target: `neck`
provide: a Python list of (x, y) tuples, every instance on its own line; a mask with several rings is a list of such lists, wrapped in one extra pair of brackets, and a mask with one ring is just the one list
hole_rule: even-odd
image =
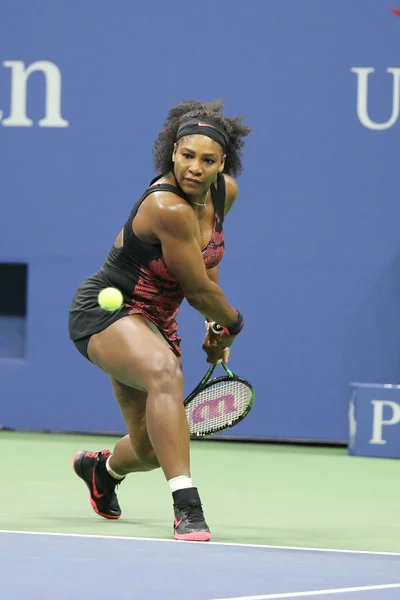
[[(208, 205), (211, 192), (210, 187), (206, 191), (199, 195), (195, 196), (191, 194), (190, 195), (186, 193), (186, 195), (191, 205), (196, 209), (202, 210)], [(173, 172), (169, 172), (166, 178), (171, 178), (171, 183), (175, 186), (180, 187), (178, 182)]]
[(209, 189), (206, 193), (200, 196), (192, 197), (190, 197), (190, 202), (194, 205), (200, 207), (204, 207), (207, 205), (208, 201), (209, 193)]
[(192, 197), (188, 197), (190, 202), (195, 209), (197, 209), (201, 210), (207, 207), (209, 201), (210, 193), (210, 189), (208, 189), (205, 193), (200, 196)]

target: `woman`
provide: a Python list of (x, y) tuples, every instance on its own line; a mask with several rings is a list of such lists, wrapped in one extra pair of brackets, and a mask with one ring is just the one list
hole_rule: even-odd
[[(203, 346), (209, 363), (226, 360), (228, 349), (243, 326), (243, 319), (239, 311), (230, 306), (218, 284), (218, 265), (224, 253), (223, 220), (237, 197), (237, 185), (232, 177), (242, 170), (240, 151), (250, 128), (242, 124), (240, 116), (231, 120), (221, 114), (222, 102), (206, 103), (186, 101), (171, 110), (154, 146), (155, 167), (161, 175), (154, 179), (134, 207), (100, 271), (83, 282), (75, 294), (69, 316), (70, 336), (79, 351), (95, 365), (110, 375), (112, 386), (129, 434), (120, 440), (113, 451), (92, 452), (80, 451), (75, 455), (73, 467), (89, 488), (91, 505), (97, 514), (113, 520), (122, 515), (114, 489), (128, 473), (151, 470), (161, 466), (172, 493), (174, 509), (174, 538), (184, 540), (205, 541), (212, 538), (203, 514), (199, 493), (191, 481), (188, 425), (183, 404), (183, 379), (180, 362), (180, 339), (177, 333), (176, 317), (183, 298), (210, 322), (215, 322), (224, 329), (218, 336), (209, 328)], [(97, 301), (98, 293), (105, 287), (117, 287), (124, 295), (124, 303), (120, 310), (110, 313), (101, 309)]]

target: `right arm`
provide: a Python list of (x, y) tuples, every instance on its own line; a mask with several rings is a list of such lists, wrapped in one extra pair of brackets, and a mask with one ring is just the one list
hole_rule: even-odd
[(188, 303), (205, 317), (223, 326), (228, 326), (237, 320), (238, 312), (228, 302), (223, 293), (221, 288), (208, 277), (200, 247), (195, 235), (196, 227), (196, 217), (188, 204), (178, 203), (174, 194), (161, 192), (154, 194), (154, 199), (152, 219), (153, 231), (161, 243), (163, 258), (168, 269), (181, 285)]

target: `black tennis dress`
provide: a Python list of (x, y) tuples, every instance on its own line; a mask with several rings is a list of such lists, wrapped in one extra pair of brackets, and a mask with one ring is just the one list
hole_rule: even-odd
[[(156, 184), (160, 177), (155, 178), (133, 208), (123, 230), (123, 244), (120, 248), (113, 245), (103, 265), (97, 273), (87, 278), (78, 288), (73, 299), (69, 314), (69, 335), (81, 352), (87, 357), (87, 345), (91, 335), (104, 329), (122, 317), (135, 314), (141, 314), (158, 329), (170, 345), (177, 356), (181, 355), (180, 341), (176, 319), (184, 296), (181, 286), (168, 269), (163, 259), (161, 243), (150, 244), (142, 241), (132, 232), (132, 223), (142, 202), (153, 192), (164, 191), (171, 192), (186, 200), (186, 196), (182, 189), (168, 184)], [(211, 269), (221, 261), (224, 253), (224, 237), (223, 228), (225, 197), (225, 180), (223, 174), (218, 174), (217, 187), (211, 185), (211, 196), (215, 211), (213, 232), (210, 242), (201, 250), (206, 268)], [(104, 311), (99, 305), (97, 300), (99, 292), (106, 287), (114, 287), (120, 290), (124, 298), (123, 306), (118, 310), (113, 312)]]

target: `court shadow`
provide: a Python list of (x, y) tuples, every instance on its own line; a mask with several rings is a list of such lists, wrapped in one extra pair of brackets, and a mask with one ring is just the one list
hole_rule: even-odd
[(118, 535), (118, 530), (127, 526), (131, 526), (137, 528), (142, 528), (147, 530), (152, 529), (162, 530), (165, 525), (165, 520), (158, 520), (154, 519), (150, 520), (146, 519), (106, 519), (91, 517), (74, 516), (53, 516), (49, 517), (43, 516), (38, 516), (29, 519), (31, 523), (35, 521), (40, 523), (47, 522), (48, 524), (53, 523), (63, 524), (72, 529), (75, 526), (86, 526), (103, 528), (104, 527), (111, 527), (115, 528), (115, 535)]

